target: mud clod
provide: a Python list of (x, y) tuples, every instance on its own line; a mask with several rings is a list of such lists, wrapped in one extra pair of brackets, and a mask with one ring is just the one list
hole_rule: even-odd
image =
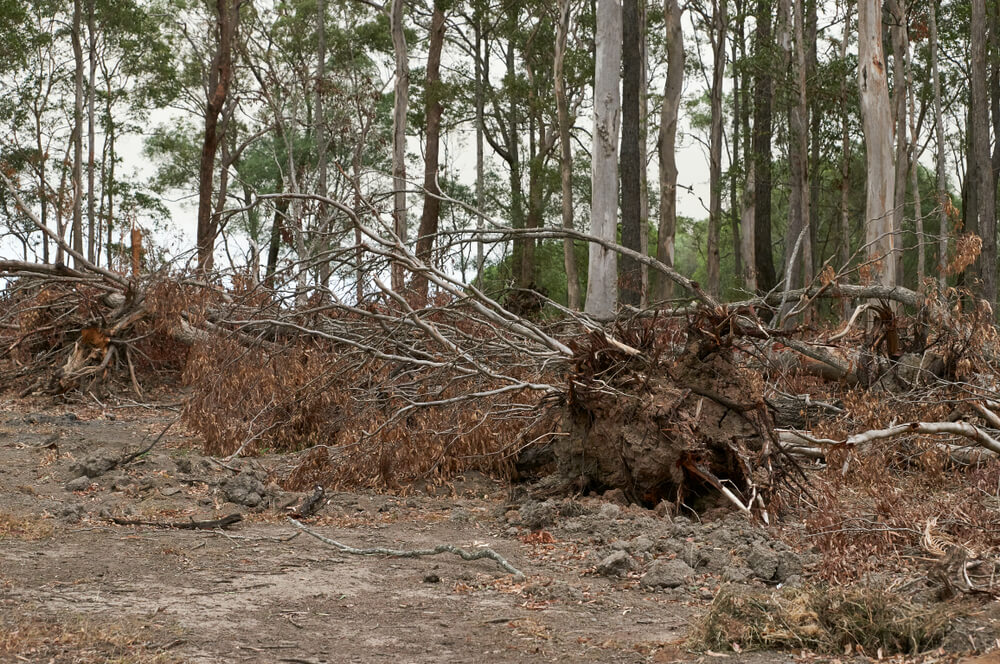
[(109, 470), (115, 467), (118, 462), (119, 456), (104, 448), (99, 448), (81, 460), (70, 465), (70, 473), (75, 477), (85, 476), (89, 478), (94, 478), (99, 477)]
[(641, 581), (644, 586), (654, 588), (677, 588), (692, 580), (696, 571), (683, 561), (678, 559), (672, 559), (666, 560), (658, 559), (652, 562)]
[(603, 576), (614, 577), (618, 577), (623, 576), (634, 567), (634, 561), (626, 551), (620, 550), (612, 553), (604, 558), (596, 567), (596, 573)]
[(224, 497), (230, 502), (252, 508), (258, 507), (265, 501), (267, 490), (263, 482), (253, 472), (245, 471), (232, 478), (223, 481), (221, 487)]

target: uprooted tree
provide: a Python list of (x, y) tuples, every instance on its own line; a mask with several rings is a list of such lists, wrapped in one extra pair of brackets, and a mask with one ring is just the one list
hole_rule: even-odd
[[(612, 322), (565, 309), (535, 292), (527, 298), (556, 313), (548, 318), (514, 313), (495, 298), (420, 259), (392, 233), (392, 225), (372, 206), (363, 215), (333, 199), (295, 194), (326, 206), (354, 229), (359, 241), (322, 257), (343, 280), (345, 293), (363, 292), (360, 302), (321, 285), (303, 292), (301, 274), (316, 267), (307, 261), (294, 265), (265, 285), (240, 274), (219, 275), (215, 281), (173, 272), (128, 276), (93, 265), (53, 235), (78, 267), (0, 260), (6, 281), (2, 319), (4, 382), (19, 384), (21, 393), (94, 394), (126, 389), (142, 399), (144, 382), (170, 370), (192, 387), (183, 408), (187, 424), (202, 435), (207, 452), (224, 456), (253, 454), (266, 449), (301, 453), (288, 484), (400, 488), (420, 478), (440, 479), (473, 467), (504, 476), (546, 476), (543, 492), (621, 489), (630, 500), (651, 506), (663, 500), (691, 506), (708, 497), (766, 519), (794, 496), (812, 497), (805, 465), (838, 460), (889, 438), (906, 438), (963, 463), (999, 452), (996, 376), (983, 368), (996, 359), (997, 341), (989, 308), (956, 291), (918, 293), (899, 287), (852, 285), (831, 271), (806, 288), (723, 305), (668, 265), (607, 241), (570, 230), (492, 228), (478, 232), (475, 239), (502, 241), (515, 237), (576, 238), (628, 256), (675, 283), (688, 296), (670, 308), (628, 311)], [(819, 334), (787, 325), (789, 319), (831, 297), (861, 303), (837, 333)], [(392, 288), (382, 281), (395, 268), (431, 284), (430, 296)], [(874, 402), (899, 406), (860, 414), (845, 403), (860, 392), (880, 395)], [(271, 205), (275, 196), (264, 196), (252, 204)]]

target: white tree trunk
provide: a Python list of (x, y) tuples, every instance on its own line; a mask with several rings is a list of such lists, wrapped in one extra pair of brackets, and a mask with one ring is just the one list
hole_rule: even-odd
[(867, 189), (865, 220), (867, 257), (877, 269), (879, 282), (888, 287), (894, 286), (896, 281), (897, 239), (892, 233), (895, 174), (893, 144), (894, 136), (882, 38), (881, 2), (877, 0), (861, 0), (858, 5), (859, 67), (859, 83), (866, 150)]
[[(617, 159), (621, 109), (619, 83), (622, 43), (622, 7), (619, 0), (598, 0), (595, 38), (596, 46), (592, 175), (591, 233), (606, 241), (616, 241), (618, 198), (618, 166)], [(602, 246), (591, 243), (589, 249), (589, 270), (585, 312), (600, 317), (614, 316), (617, 305), (617, 255)]]

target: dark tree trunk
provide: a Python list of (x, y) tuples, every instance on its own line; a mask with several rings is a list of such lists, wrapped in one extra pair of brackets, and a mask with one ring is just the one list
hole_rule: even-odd
[[(622, 105), (622, 139), (620, 149), (622, 239), (623, 245), (635, 251), (641, 251), (639, 126), (640, 122), (640, 33), (638, 0), (623, 0), (622, 9), (623, 38), (622, 45), (623, 80)], [(641, 300), (641, 271), (638, 261), (622, 256), (619, 282), (621, 303), (639, 307)]]
[[(426, 123), (426, 133), (424, 183), (425, 194), (416, 247), (416, 255), (426, 265), (431, 265), (434, 240), (438, 230), (441, 203), (438, 183), (440, 130), (443, 107), (441, 102), (440, 75), (441, 56), (445, 30), (445, 17), (439, 3), (435, 2), (430, 28), (428, 57), (426, 71), (425, 109)], [(420, 297), (426, 299), (428, 292), (428, 282), (425, 274), (419, 273), (414, 276), (414, 291)]]
[(771, 157), (772, 115), (772, 80), (770, 69), (772, 8), (770, 0), (757, 0), (757, 26), (754, 41), (754, 54), (757, 61), (757, 68), (754, 78), (754, 114), (753, 147), (755, 162), (754, 244), (758, 290), (764, 292), (774, 289), (776, 278), (772, 249), (771, 208), (772, 172)]

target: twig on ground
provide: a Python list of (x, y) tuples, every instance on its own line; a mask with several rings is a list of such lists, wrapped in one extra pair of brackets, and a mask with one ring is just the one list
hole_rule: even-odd
[(519, 580), (525, 580), (525, 575), (492, 549), (486, 548), (471, 552), (449, 544), (438, 545), (431, 549), (401, 550), (379, 547), (360, 549), (349, 546), (328, 538), (312, 530), (293, 518), (288, 517), (289, 521), (296, 527), (317, 539), (336, 548), (342, 552), (354, 555), (383, 555), (392, 557), (413, 558), (435, 555), (442, 553), (452, 553), (467, 561), (471, 561), (487, 558), (494, 560), (499, 566)]

